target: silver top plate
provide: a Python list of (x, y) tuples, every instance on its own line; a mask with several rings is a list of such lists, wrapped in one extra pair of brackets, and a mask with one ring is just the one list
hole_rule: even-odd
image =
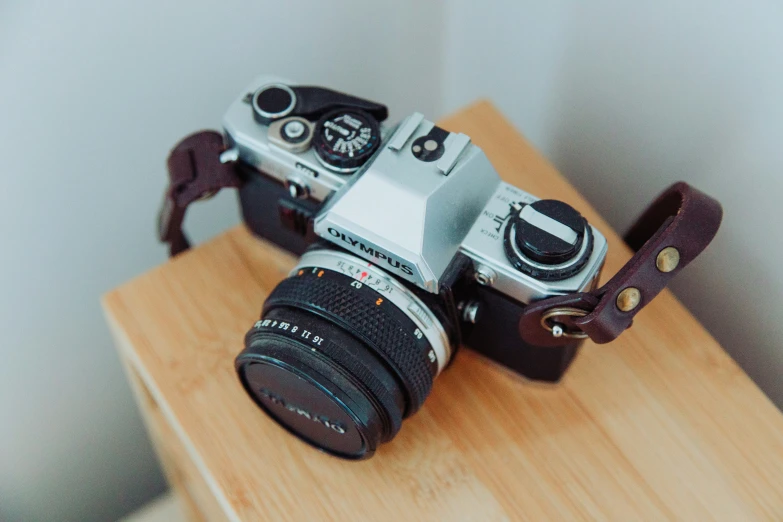
[(440, 279), (498, 184), (499, 177), (482, 151), (461, 134), (448, 134), (443, 141), (444, 153), (436, 161), (423, 161), (414, 156), (411, 144), (420, 137), (428, 135), (435, 125), (416, 113), (403, 122), (396, 133), (365, 170), (335, 194), (316, 218), (314, 228), (317, 234), (380, 266), (384, 269), (431, 292), (438, 292)]
[[(573, 277), (560, 281), (540, 281), (519, 272), (507, 260), (503, 246), (503, 234), (513, 202), (529, 203), (539, 199), (513, 186), (502, 182), (482, 150), (462, 134), (448, 133), (443, 141), (444, 153), (433, 161), (421, 161), (412, 153), (412, 142), (432, 132), (435, 124), (416, 112), (395, 128), (381, 127), (382, 144), (375, 156), (359, 171), (349, 174), (337, 173), (323, 166), (312, 149), (296, 153), (274, 144), (269, 138), (269, 126), (256, 122), (249, 100), (260, 87), (271, 84), (297, 85), (277, 76), (258, 76), (230, 106), (224, 117), (226, 139), (231, 149), (224, 159), (241, 161), (280, 181), (294, 180), (307, 187), (312, 198), (322, 202), (333, 195), (315, 218), (314, 228), (317, 234), (398, 277), (434, 293), (438, 292), (442, 275), (459, 251), (468, 256), (476, 268), (482, 266), (495, 272), (492, 288), (524, 303), (551, 296), (572, 293), (591, 288), (599, 274), (607, 249), (605, 238), (593, 227), (594, 247), (585, 267)], [(559, 237), (568, 235), (556, 222), (538, 223)], [(530, 209), (525, 219), (541, 221), (542, 216), (533, 214)]]

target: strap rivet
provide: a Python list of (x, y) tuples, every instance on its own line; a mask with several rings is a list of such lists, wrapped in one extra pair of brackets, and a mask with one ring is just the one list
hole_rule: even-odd
[(641, 292), (636, 287), (627, 287), (618, 294), (616, 301), (617, 308), (625, 313), (633, 310), (640, 304), (641, 298)]
[(658, 253), (656, 260), (656, 266), (659, 271), (665, 273), (671, 272), (678, 266), (680, 259), (679, 251), (673, 247), (666, 247)]

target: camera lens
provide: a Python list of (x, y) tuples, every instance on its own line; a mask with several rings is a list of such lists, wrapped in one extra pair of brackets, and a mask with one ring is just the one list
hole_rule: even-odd
[(258, 405), (273, 419), (301, 439), (331, 454), (345, 458), (358, 459), (370, 457), (381, 443), (392, 439), (400, 429), (403, 419), (418, 410), (430, 392), (433, 380), (451, 356), (451, 346), (443, 324), (443, 315), (435, 312), (406, 287), (381, 270), (347, 253), (331, 250), (312, 250), (304, 255), (290, 277), (280, 283), (266, 301), (262, 317), (247, 334), (244, 351), (237, 357), (236, 366), (242, 384)]

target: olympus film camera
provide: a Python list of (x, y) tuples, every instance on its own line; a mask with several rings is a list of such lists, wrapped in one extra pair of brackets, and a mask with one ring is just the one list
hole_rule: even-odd
[(262, 316), (246, 335), (245, 348), (236, 359), (236, 369), (244, 389), (267, 414), (295, 435), (326, 452), (352, 460), (371, 456), (379, 444), (394, 438), (404, 419), (421, 408), (435, 380), (463, 344), (531, 379), (557, 381), (578, 351), (579, 339), (556, 347), (533, 346), (521, 340), (518, 329), (520, 314), (529, 302), (593, 289), (608, 250), (604, 237), (575, 209), (561, 201), (540, 199), (502, 181), (482, 150), (463, 134), (449, 132), (414, 112), (395, 126), (385, 126), (386, 106), (320, 87), (303, 86), (275, 77), (259, 77), (230, 107), (224, 118), (226, 147), (220, 161), (232, 164), (241, 181), (239, 193), (244, 220), (253, 233), (301, 256), (297, 265), (264, 302)]

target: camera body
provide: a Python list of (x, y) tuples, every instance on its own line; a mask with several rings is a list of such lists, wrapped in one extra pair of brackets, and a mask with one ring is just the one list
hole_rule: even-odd
[(235, 365), (241, 382), (257, 405), (291, 433), (324, 451), (349, 459), (369, 458), (380, 443), (394, 438), (404, 418), (420, 409), (439, 373), (447, 366), (460, 346), (467, 346), (532, 380), (558, 381), (578, 351), (580, 338), (548, 346), (532, 346), (520, 337), (521, 316), (527, 306), (541, 299), (590, 291), (595, 287), (606, 255), (607, 241), (575, 209), (560, 201), (542, 200), (502, 181), (482, 150), (463, 134), (451, 133), (414, 112), (395, 127), (383, 125), (388, 113), (384, 105), (320, 87), (302, 86), (276, 76), (258, 77), (231, 105), (223, 119), (225, 146), (219, 161), (232, 164), (239, 179), (239, 194), (244, 221), (254, 234), (300, 256), (299, 263), (265, 300), (262, 316), (249, 331)]
[[(381, 121), (369, 122), (369, 117), (386, 118), (385, 106), (364, 101), (357, 107), (356, 98), (325, 90), (320, 99), (325, 106), (314, 112), (322, 117), (330, 112), (337, 125), (359, 130), (350, 146), (365, 155), (364, 163), (327, 162), (314, 142), (318, 126), (295, 110), (304, 95), (312, 97), (317, 88), (307, 87), (302, 94), (292, 81), (262, 75), (229, 107), (223, 122), (230, 157), (234, 155), (245, 182), (239, 191), (243, 216), (251, 232), (299, 255), (318, 239), (325, 240), (386, 271), (412, 288), (453, 301), (446, 307), (457, 311), (457, 340), (531, 379), (558, 381), (577, 351), (578, 341), (565, 346), (540, 348), (523, 343), (516, 328), (523, 306), (538, 299), (589, 290), (596, 284), (606, 253), (606, 241), (598, 231), (586, 223), (579, 248), (547, 265), (520, 251), (509, 224), (511, 215), (539, 199), (501, 180), (484, 153), (463, 134), (449, 133), (415, 112), (394, 128), (383, 126)], [(548, 227), (574, 244), (574, 231), (546, 214), (562, 217), (562, 207), (532, 213), (524, 226), (546, 232)], [(277, 103), (277, 114), (262, 105), (266, 94), (279, 88), (291, 98)], [(306, 132), (307, 138), (293, 143), (286, 139), (286, 127), (293, 125), (297, 137)], [(363, 111), (364, 121), (358, 121), (355, 110)], [(319, 131), (328, 134), (330, 120)], [(539, 251), (547, 249), (545, 237)], [(574, 210), (566, 218), (578, 217)]]
[[(299, 98), (277, 104), (284, 109), (268, 122), (258, 119), (258, 112), (268, 112), (253, 103), (264, 103), (263, 86), (297, 88), (293, 82), (273, 76), (259, 76), (228, 109), (223, 123), (230, 159), (235, 159), (245, 182), (239, 190), (243, 219), (253, 233), (299, 255), (315, 242), (324, 240), (373, 264), (422, 294), (453, 300), (448, 307), (457, 310), (458, 341), (533, 380), (558, 381), (575, 355), (580, 342), (558, 347), (534, 347), (521, 340), (517, 328), (520, 312), (529, 303), (542, 298), (589, 290), (596, 284), (606, 253), (606, 241), (600, 233), (587, 223), (579, 249), (572, 249), (573, 257), (545, 264), (520, 252), (507, 227), (511, 216), (539, 199), (501, 180), (484, 153), (463, 134), (446, 132), (416, 112), (391, 129), (380, 122), (355, 144), (357, 149), (373, 138), (377, 144), (363, 164), (349, 168), (324, 162), (314, 146), (290, 145), (281, 136), (293, 121), (297, 135), (305, 125), (311, 140), (317, 125), (301, 116), (292, 116)], [(563, 208), (545, 209), (523, 223), (528, 228), (549, 227), (573, 242), (573, 231), (545, 213), (562, 217)], [(331, 96), (321, 114), (342, 108), (351, 115), (355, 98), (328, 91)], [(387, 112), (366, 101), (383, 118)], [(574, 257), (580, 265), (574, 270)], [(292, 90), (291, 99), (300, 94)]]

